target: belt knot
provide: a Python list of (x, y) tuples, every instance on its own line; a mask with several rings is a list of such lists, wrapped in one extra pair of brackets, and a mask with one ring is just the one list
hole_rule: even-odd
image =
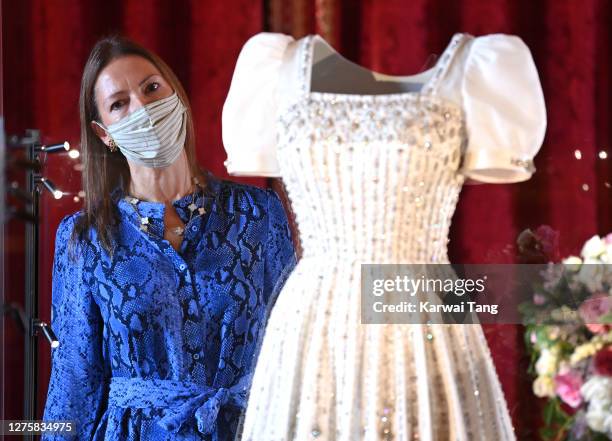
[(143, 408), (154, 407), (163, 408), (163, 416), (157, 423), (166, 430), (175, 433), (179, 432), (184, 423), (191, 418), (195, 417), (198, 430), (205, 435), (213, 435), (213, 440), (217, 440), (217, 420), (220, 409), (224, 406), (231, 406), (243, 409), (246, 405), (247, 385), (250, 377), (245, 376), (232, 387), (212, 387), (186, 381), (119, 377), (112, 377), (110, 385), (109, 402), (115, 406), (124, 407)]

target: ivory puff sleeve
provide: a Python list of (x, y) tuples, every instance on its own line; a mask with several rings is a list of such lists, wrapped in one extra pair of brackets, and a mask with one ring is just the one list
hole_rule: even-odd
[(276, 177), (280, 176), (276, 154), (276, 86), (278, 82), (285, 48), (294, 39), (290, 35), (262, 32), (251, 37), (244, 45), (238, 57), (227, 97), (222, 110), (222, 139), (228, 157), (224, 164), (229, 174), (239, 176), (261, 176)]
[(461, 91), (461, 97), (465, 114), (468, 139), (462, 167), (463, 174), (475, 180), (490, 183), (512, 183), (528, 180), (534, 172), (533, 159), (543, 143), (546, 126), (546, 109), (539, 77), (529, 49), (519, 36), (504, 34), (489, 34), (474, 39), (465, 63)]

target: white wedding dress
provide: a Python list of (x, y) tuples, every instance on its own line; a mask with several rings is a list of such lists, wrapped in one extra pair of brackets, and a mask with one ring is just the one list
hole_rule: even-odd
[[(296, 440), (511, 440), (516, 439), (506, 403), (481, 327), (477, 325), (398, 324), (370, 325), (360, 323), (360, 263), (446, 263), (449, 225), (465, 176), (484, 182), (510, 183), (527, 180), (534, 171), (532, 160), (543, 142), (546, 118), (543, 95), (531, 52), (519, 37), (500, 33), (478, 37), (457, 32), (434, 67), (420, 74), (402, 77), (373, 73), (341, 57), (320, 36), (312, 35), (296, 40), (282, 33), (261, 33), (252, 37), (241, 50), (223, 112), (223, 138), (228, 157), (225, 165), (232, 176), (280, 176), (285, 183), (298, 226), (303, 255), (286, 282), (271, 313), (258, 358), (243, 425), (242, 440), (257, 441)], [(391, 93), (376, 93), (379, 87), (391, 87)]]

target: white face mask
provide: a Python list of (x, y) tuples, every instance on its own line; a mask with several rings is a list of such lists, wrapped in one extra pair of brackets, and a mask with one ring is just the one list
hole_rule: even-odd
[(107, 131), (114, 140), (121, 152), (130, 160), (148, 167), (156, 168), (167, 167), (175, 161), (183, 149), (186, 136), (186, 119), (185, 108), (175, 91), (171, 96), (154, 101), (127, 115), (120, 120), (106, 127), (100, 123), (93, 121)]

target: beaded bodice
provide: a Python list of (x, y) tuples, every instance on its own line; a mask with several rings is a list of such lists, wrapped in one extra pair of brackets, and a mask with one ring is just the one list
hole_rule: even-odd
[(279, 115), (277, 152), (280, 170), (296, 217), (304, 257), (313, 256), (371, 262), (407, 263), (448, 262), (447, 246), (450, 223), (464, 178), (458, 171), (466, 136), (461, 107), (436, 95), (436, 85), (449, 63), (463, 34), (455, 34), (433, 71), (432, 75), (419, 92), (405, 92), (381, 95), (364, 95), (309, 91), (313, 36), (304, 37), (301, 48), (303, 90), (297, 99), (287, 105)]

